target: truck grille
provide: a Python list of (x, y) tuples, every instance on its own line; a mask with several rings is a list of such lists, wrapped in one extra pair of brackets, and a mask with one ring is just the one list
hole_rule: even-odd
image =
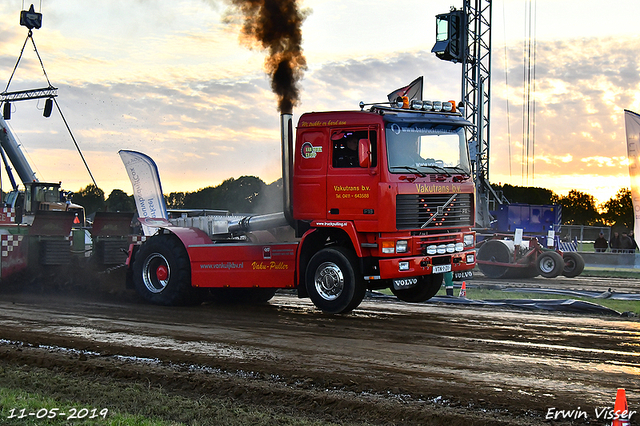
[[(435, 215), (429, 224), (425, 226), (425, 229), (430, 229), (442, 227), (463, 227), (472, 226), (474, 222), (473, 215), (473, 194), (455, 194), (455, 198), (451, 199), (454, 194), (398, 194), (396, 198), (396, 227), (398, 230), (405, 229), (419, 229)], [(450, 200), (449, 204), (444, 206)]]

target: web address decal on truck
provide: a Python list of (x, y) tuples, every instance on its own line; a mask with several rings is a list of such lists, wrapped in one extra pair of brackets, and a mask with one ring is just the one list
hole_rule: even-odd
[(346, 222), (338, 222), (334, 221), (330, 222), (322, 222), (318, 221), (320, 222), (315, 222), (315, 226), (325, 226), (332, 227), (336, 226), (343, 227), (347, 226), (349, 224)]
[(244, 267), (244, 263), (242, 262), (238, 263), (232, 262), (223, 262), (219, 263), (215, 263), (201, 264), (200, 267), (202, 269), (229, 269), (227, 270), (236, 269), (243, 269)]

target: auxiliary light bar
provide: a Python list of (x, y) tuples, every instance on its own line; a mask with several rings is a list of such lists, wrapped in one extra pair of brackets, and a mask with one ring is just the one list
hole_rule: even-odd
[(418, 100), (416, 99), (409, 101), (408, 97), (404, 96), (402, 97), (398, 97), (393, 106), (397, 108), (417, 110), (441, 112), (456, 112), (456, 104), (454, 100), (446, 101), (442, 101)]

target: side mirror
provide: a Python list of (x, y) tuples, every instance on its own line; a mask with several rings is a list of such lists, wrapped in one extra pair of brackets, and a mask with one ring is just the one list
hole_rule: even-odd
[(370, 167), (371, 161), (371, 154), (370, 143), (369, 139), (360, 139), (358, 145), (359, 167), (366, 168)]

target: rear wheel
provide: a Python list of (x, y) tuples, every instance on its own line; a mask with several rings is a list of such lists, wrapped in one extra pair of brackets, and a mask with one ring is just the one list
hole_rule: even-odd
[(136, 256), (133, 266), (133, 280), (135, 289), (142, 298), (149, 302), (162, 305), (180, 305), (195, 304), (201, 301), (199, 289), (194, 289), (191, 285), (191, 275), (189, 258), (186, 250), (179, 239), (171, 235), (157, 235), (146, 241), (140, 248)]
[(348, 313), (359, 305), (363, 299), (366, 291), (363, 278), (359, 274), (355, 255), (350, 251), (341, 247), (325, 248), (316, 253), (310, 260), (306, 270), (305, 281), (307, 291), (312, 301), (318, 308), (327, 313), (336, 314)]
[(564, 266), (564, 261), (561, 255), (554, 251), (545, 251), (538, 256), (536, 260), (536, 265), (539, 272), (543, 277), (548, 278), (553, 278), (559, 276), (563, 272)]
[(433, 274), (435, 275), (430, 275), (418, 277), (418, 284), (412, 288), (396, 290), (392, 285), (391, 289), (392, 293), (399, 299), (406, 302), (415, 303), (423, 302), (430, 299), (435, 296), (441, 287), (443, 280), (443, 274)]
[(580, 254), (573, 252), (567, 252), (563, 254), (564, 268), (562, 274), (567, 277), (572, 278), (577, 276), (581, 274), (584, 269), (585, 265), (584, 260)]

